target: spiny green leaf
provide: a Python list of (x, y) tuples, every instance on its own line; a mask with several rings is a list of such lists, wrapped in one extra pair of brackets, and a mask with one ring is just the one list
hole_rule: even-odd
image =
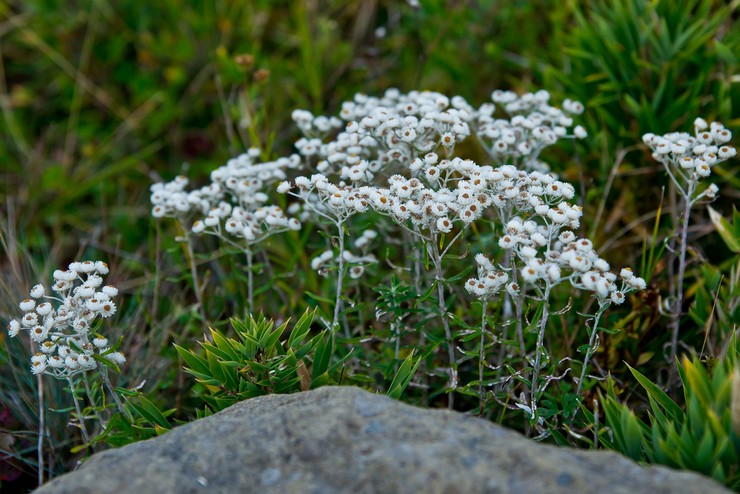
[(633, 375), (653, 399), (655, 399), (665, 410), (669, 417), (675, 421), (680, 421), (684, 415), (680, 408), (669, 396), (647, 378), (636, 370), (627, 364), (627, 366)]

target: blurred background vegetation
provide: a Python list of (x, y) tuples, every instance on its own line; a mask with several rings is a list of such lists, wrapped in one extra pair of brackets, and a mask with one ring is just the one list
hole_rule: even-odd
[[(587, 109), (582, 121), (591, 137), (575, 147), (550, 156), (554, 170), (576, 185), (584, 210), (583, 234), (592, 238), (612, 265), (638, 265), (651, 286), (610, 321), (624, 330), (606, 339), (597, 360), (627, 386), (637, 387), (623, 363), (628, 362), (659, 382), (666, 373), (665, 348), (669, 318), (660, 314), (661, 297), (672, 268), (670, 253), (652, 255), (676, 225), (675, 200), (664, 173), (640, 144), (643, 132), (689, 131), (695, 117), (721, 121), (737, 134), (740, 125), (740, 30), (737, 26), (739, 0), (522, 0), (514, 2), (422, 0), (419, 8), (396, 0), (242, 0), (213, 2), (178, 0), (143, 2), (132, 0), (0, 0), (0, 280), (0, 320), (7, 321), (17, 313), (16, 303), (34, 283), (49, 281), (51, 271), (79, 258), (105, 259), (112, 268), (107, 281), (122, 289), (117, 331), (125, 337), (125, 352), (130, 358), (119, 385), (132, 387), (147, 379), (147, 394), (186, 417), (190, 379), (182, 373), (172, 341), (192, 347), (205, 328), (193, 307), (194, 295), (182, 279), (189, 270), (173, 224), (150, 219), (149, 185), (184, 173), (197, 184), (224, 161), (252, 146), (261, 147), (265, 159), (288, 154), (299, 133), (289, 120), (292, 109), (303, 108), (322, 114), (336, 114), (340, 104), (358, 92), (378, 94), (389, 88), (426, 89), (463, 97), (476, 106), (488, 100), (493, 89), (550, 90), (556, 103), (567, 97), (582, 101)], [(687, 310), (692, 309), (694, 324), (686, 323), (684, 347), (718, 353), (739, 320), (726, 280), (738, 258), (714, 232), (705, 210), (697, 208), (693, 225)], [(26, 371), (28, 354), (20, 341), (5, 341), (0, 353), (0, 417), (3, 483), (34, 472), (35, 382)], [(216, 251), (201, 256), (209, 302), (208, 322), (216, 326), (244, 309), (239, 297), (244, 275), (209, 262), (220, 254)], [(301, 313), (307, 304), (299, 289), (321, 290), (322, 281), (307, 269), (286, 299), (262, 297), (264, 312), (280, 320)], [(712, 206), (729, 219), (740, 194), (736, 160), (715, 169), (721, 198)], [(292, 238), (292, 249), (274, 239), (268, 249), (278, 254), (279, 271), (307, 265), (311, 257), (306, 238)], [(62, 450), (76, 441), (66, 437), (63, 416), (51, 416), (49, 430), (55, 447)], [(59, 389), (49, 397), (51, 408), (69, 406)], [(552, 346), (569, 347), (568, 335), (552, 335)], [(59, 471), (69, 468), (69, 456), (51, 464)], [(709, 312), (725, 311), (706, 329)], [(480, 150), (470, 149), (471, 157), (483, 159)], [(205, 241), (201, 253), (214, 246)]]

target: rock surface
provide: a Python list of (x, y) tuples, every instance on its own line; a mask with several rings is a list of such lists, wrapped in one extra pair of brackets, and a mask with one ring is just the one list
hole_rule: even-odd
[(644, 468), (612, 452), (590, 452), (538, 444), (495, 424), (458, 413), (417, 408), (353, 387), (328, 387), (293, 395), (273, 395), (247, 400), (217, 414), (177, 428), (160, 437), (93, 455), (80, 469), (57, 478), (34, 491), (39, 494), (94, 494), (297, 493), (446, 493), (547, 494), (566, 493), (719, 493), (730, 492), (713, 481), (695, 474), (658, 467)]

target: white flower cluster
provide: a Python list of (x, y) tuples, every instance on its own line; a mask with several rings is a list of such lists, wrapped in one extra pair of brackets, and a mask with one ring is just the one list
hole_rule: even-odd
[(451, 232), (456, 222), (461, 222), (465, 226), (480, 218), (485, 210), (491, 203), (489, 197), (483, 192), (481, 174), (481, 168), (472, 161), (458, 158), (438, 161), (435, 153), (429, 153), (424, 161), (415, 159), (410, 168), (422, 178), (413, 177), (409, 178), (397, 174), (389, 177), (389, 188), (373, 188), (369, 195), (371, 206), (380, 213), (388, 216), (398, 224), (406, 224), (407, 221), (418, 230), (425, 230), (433, 234)]
[(449, 98), (439, 93), (427, 91), (414, 91), (404, 94), (395, 89), (388, 89), (381, 98), (358, 94), (353, 99), (343, 103), (340, 116), (347, 124), (345, 130), (337, 135), (331, 142), (325, 144), (311, 131), (320, 123), (325, 121), (326, 117), (316, 117), (305, 111), (294, 112), (294, 120), (298, 114), (299, 126), (307, 137), (296, 142), (296, 147), (302, 155), (316, 161), (316, 170), (327, 175), (334, 173), (351, 182), (369, 183), (380, 170), (386, 170), (390, 167), (402, 168), (416, 157), (441, 148), (449, 155), (457, 144), (470, 136), (469, 122), (473, 117), (472, 108), (460, 97)]
[(507, 291), (514, 293), (518, 293), (518, 285), (514, 282), (507, 284), (509, 277), (504, 271), (496, 269), (491, 261), (483, 254), (480, 253), (475, 256), (478, 278), (472, 278), (467, 281), (465, 287), (468, 292), (482, 300), (488, 300), (500, 292), (501, 288), (507, 285)]
[(297, 109), (292, 112), (291, 117), (303, 134), (311, 138), (316, 138), (321, 139), (331, 132), (342, 127), (343, 123), (340, 119), (336, 117), (314, 116), (310, 111)]
[[(599, 257), (590, 240), (577, 237), (572, 231), (563, 228), (564, 224), (552, 221), (549, 214), (543, 215), (535, 213), (525, 220), (517, 216), (506, 224), (506, 234), (500, 238), (499, 245), (503, 248), (512, 250), (522, 265), (518, 273), (522, 282), (532, 285), (542, 281), (547, 285), (554, 286), (567, 280), (576, 288), (592, 292), (601, 305), (610, 303), (619, 304), (623, 303), (628, 292), (645, 288), (647, 283), (641, 278), (634, 276), (629, 268), (621, 271), (622, 283), (618, 285), (616, 275), (610, 271), (609, 263)], [(571, 216), (576, 219), (581, 215), (580, 209), (561, 202), (557, 207), (547, 211), (556, 211), (566, 217)]]
[(186, 218), (193, 210), (204, 214), (210, 209), (211, 205), (222, 197), (222, 193), (219, 188), (210, 186), (204, 187), (198, 190), (187, 192), (185, 189), (190, 182), (185, 176), (178, 176), (169, 183), (154, 183), (150, 189), (150, 200), (153, 206), (152, 216), (156, 218), (169, 217), (178, 218)]
[(51, 287), (51, 294), (47, 294), (46, 288), (39, 283), (30, 290), (30, 297), (20, 302), (19, 307), (25, 313), (20, 320), (11, 320), (8, 326), (9, 337), (15, 337), (22, 331), (27, 331), (39, 350), (31, 359), (31, 370), (34, 375), (44, 373), (59, 378), (66, 378), (98, 367), (93, 355), (100, 355), (117, 364), (122, 364), (126, 360), (123, 354), (110, 348), (107, 339), (92, 331), (92, 325), (97, 317), (108, 318), (116, 312), (116, 305), (111, 299), (118, 294), (117, 288), (107, 285), (103, 287), (103, 278), (108, 272), (108, 266), (102, 261), (71, 262), (67, 270), (56, 270), (53, 274), (55, 282)]
[(355, 187), (342, 182), (333, 185), (324, 174), (314, 174), (309, 178), (300, 176), (295, 179), (295, 188), (287, 181), (280, 183), (277, 188), (278, 193), (289, 194), (304, 200), (304, 207), (302, 219), (306, 219), (312, 213), (320, 217), (327, 218), (334, 224), (340, 224), (356, 213), (367, 211), (369, 205), (367, 199), (367, 191), (370, 187)]
[[(694, 121), (694, 135), (682, 132), (674, 132), (660, 136), (650, 133), (643, 135), (643, 142), (649, 146), (652, 151), (652, 157), (665, 166), (667, 172), (676, 180), (679, 176), (688, 182), (695, 182), (710, 176), (712, 168), (718, 163), (728, 160), (736, 155), (736, 148), (726, 144), (732, 139), (732, 133), (719, 122), (713, 122), (709, 125), (704, 119), (698, 118)], [(711, 186), (706, 194), (711, 200), (716, 194), (717, 188)]]
[[(550, 95), (547, 91), (541, 90), (535, 93), (527, 93), (519, 95), (511, 91), (496, 90), (492, 94), (492, 103), (485, 103), (474, 113), (475, 117), (471, 123), (475, 133), (491, 157), (499, 164), (513, 164), (525, 170), (549, 171), (549, 166), (538, 158), (543, 149), (556, 143), (559, 139), (566, 138), (584, 139), (587, 135), (585, 129), (579, 125), (570, 130), (574, 123), (573, 116), (582, 114), (584, 108), (581, 103), (566, 99), (560, 109), (549, 104)], [(502, 109), (509, 118), (494, 118), (497, 107)]]
[(185, 192), (188, 181), (184, 176), (165, 184), (158, 183), (151, 186), (151, 200), (154, 206), (152, 213), (154, 217), (171, 216), (185, 217), (192, 213), (206, 215), (193, 223), (192, 231), (197, 234), (205, 233), (231, 239), (238, 239), (248, 245), (257, 243), (271, 235), (282, 231), (300, 229), (300, 221), (288, 217), (280, 207), (266, 204), (270, 198), (264, 191), (286, 177), (285, 169), (296, 168), (300, 163), (300, 157), (296, 155), (281, 158), (275, 161), (260, 163), (256, 162), (260, 155), (260, 150), (252, 148), (246, 153), (232, 159), (211, 173), (211, 183), (197, 190)]

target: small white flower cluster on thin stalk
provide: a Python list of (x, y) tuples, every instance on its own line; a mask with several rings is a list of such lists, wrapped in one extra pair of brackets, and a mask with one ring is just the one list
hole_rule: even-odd
[[(97, 370), (99, 375), (121, 414), (126, 413), (108, 378), (107, 368), (98, 361), (103, 360), (106, 365), (122, 365), (127, 359), (95, 327), (97, 318), (107, 318), (116, 313), (116, 305), (112, 300), (118, 293), (118, 289), (110, 285), (103, 285), (103, 278), (110, 271), (103, 261), (87, 261), (70, 263), (67, 270), (56, 270), (53, 274), (54, 282), (49, 292), (43, 284), (36, 284), (30, 291), (30, 297), (20, 302), (19, 307), (24, 313), (20, 320), (11, 320), (8, 325), (9, 336), (14, 337), (23, 332), (27, 332), (32, 342), (31, 373), (40, 376), (44, 374), (68, 381), (76, 410), (78, 423), (85, 443), (89, 443), (91, 437), (87, 429), (83, 412), (75, 391), (75, 384), (81, 375), (84, 379), (91, 407), (100, 424), (105, 424), (101, 408), (95, 404), (87, 381), (88, 371)], [(43, 429), (43, 393), (41, 383), (39, 387), (40, 428)], [(41, 452), (42, 442), (40, 437), (38, 446)]]
[(685, 272), (688, 230), (691, 208), (701, 200), (715, 200), (719, 189), (714, 183), (700, 191), (700, 182), (710, 176), (713, 167), (736, 156), (736, 149), (728, 144), (732, 138), (732, 133), (719, 122), (707, 123), (703, 118), (697, 118), (694, 122), (694, 134), (675, 132), (660, 136), (650, 133), (643, 135), (643, 142), (651, 149), (653, 158), (661, 163), (682, 197), (682, 221), (677, 234), (679, 239), (678, 252), (679, 271), (677, 280), (672, 289), (672, 296), (676, 298), (672, 310), (672, 334), (671, 355), (674, 360), (677, 355), (681, 313), (683, 304), (683, 283)]
[(8, 325), (9, 337), (15, 337), (21, 332), (27, 332), (38, 351), (31, 358), (31, 373), (36, 374), (47, 374), (59, 379), (66, 379), (99, 367), (94, 356), (102, 356), (120, 366), (126, 360), (123, 354), (111, 348), (107, 339), (92, 328), (96, 319), (109, 317), (116, 313), (116, 305), (112, 300), (118, 293), (117, 288), (109, 285), (103, 286), (103, 278), (108, 272), (108, 267), (103, 261), (72, 262), (66, 271), (58, 270), (53, 273), (54, 281), (50, 294), (42, 284), (35, 285), (30, 292), (30, 297), (20, 302), (19, 307), (24, 313), (20, 320), (12, 319)]
[[(155, 183), (151, 188), (152, 216), (157, 217), (173, 217), (180, 221), (185, 231), (185, 236), (191, 255), (191, 270), (199, 301), (202, 305), (197, 279), (197, 272), (192, 261), (192, 252), (188, 232), (213, 235), (244, 252), (247, 259), (248, 283), (248, 310), (252, 311), (254, 286), (253, 273), (253, 246), (272, 235), (289, 230), (298, 230), (302, 227), (297, 219), (288, 217), (280, 207), (267, 204), (269, 200), (267, 192), (278, 182), (286, 178), (286, 170), (297, 167), (300, 163), (300, 157), (296, 155), (267, 162), (259, 162), (260, 150), (252, 148), (248, 152), (229, 160), (226, 164), (212, 171), (210, 184), (189, 192), (184, 191), (189, 179), (180, 176), (168, 183)], [(191, 226), (188, 221), (193, 217), (198, 217)]]
[(643, 135), (643, 142), (648, 145), (652, 152), (652, 158), (664, 165), (666, 171), (686, 200), (693, 203), (704, 198), (714, 199), (718, 190), (716, 185), (712, 184), (701, 193), (696, 194), (698, 182), (710, 176), (712, 168), (717, 164), (733, 158), (736, 154), (736, 148), (727, 144), (732, 138), (732, 133), (719, 122), (713, 122), (709, 125), (704, 119), (698, 118), (694, 121), (694, 136), (684, 132), (674, 132), (660, 136), (650, 133)]

